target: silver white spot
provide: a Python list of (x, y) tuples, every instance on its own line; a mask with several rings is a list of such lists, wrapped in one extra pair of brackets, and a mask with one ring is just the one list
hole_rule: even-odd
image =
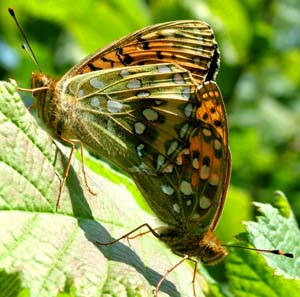
[[(196, 49), (199, 53), (200, 52), (204, 51), (204, 47), (199, 45), (199, 46), (196, 47)], [(196, 38), (201, 41), (202, 41), (202, 38)]]
[(209, 130), (205, 128), (202, 130), (203, 135), (207, 137), (210, 137), (212, 134), (213, 133)]
[(160, 100), (159, 100), (155, 100), (155, 104), (158, 105), (160, 105), (164, 102)]
[(120, 72), (120, 74), (123, 78), (131, 74), (129, 72), (127, 69), (122, 69)]
[(192, 165), (194, 169), (199, 169), (199, 159), (198, 158), (194, 158), (192, 162)]
[(171, 73), (172, 71), (172, 69), (166, 65), (158, 65), (157, 68), (160, 73)]
[(169, 185), (162, 185), (161, 188), (163, 193), (169, 196), (174, 195), (172, 194), (176, 191)]
[(135, 166), (128, 168), (129, 171), (133, 173), (138, 173), (143, 172), (149, 174), (153, 174), (153, 170), (149, 168), (146, 164), (142, 162), (139, 166)]
[(78, 92), (78, 96), (79, 98), (84, 96), (84, 90), (82, 89), (81, 88)]
[(100, 106), (100, 102), (98, 97), (95, 96), (91, 98), (90, 103), (92, 107), (94, 107), (98, 108)]
[(189, 125), (190, 124), (186, 123), (181, 127), (180, 132), (180, 138), (183, 138), (186, 134), (188, 131)]
[[(203, 46), (200, 45), (196, 47), (196, 50), (199, 52), (203, 52), (205, 50)], [(202, 37), (200, 37), (196, 39), (198, 39), (198, 40), (202, 41)]]
[(140, 171), (144, 172), (149, 173), (149, 167), (143, 162), (139, 165), (138, 169), (139, 167)]
[(193, 107), (191, 103), (190, 103), (186, 105), (185, 104), (184, 111), (186, 117), (190, 117), (192, 113), (193, 109)]
[(182, 92), (182, 96), (186, 99), (190, 99), (191, 95), (191, 89), (189, 87), (185, 87), (187, 88), (184, 88)]
[(150, 96), (150, 92), (148, 91), (141, 91), (137, 93), (136, 96), (141, 98), (142, 97), (146, 97)]
[(211, 201), (206, 197), (204, 196), (200, 198), (199, 205), (201, 209), (206, 209), (210, 207), (211, 205)]
[(165, 161), (165, 157), (162, 155), (158, 155), (157, 160), (157, 170), (158, 170), (164, 165)]
[(142, 151), (145, 147), (145, 145), (141, 143), (142, 144), (139, 144), (136, 148), (137, 154), (140, 158), (141, 157), (143, 156), (143, 152)]
[(174, 36), (177, 31), (178, 30), (170, 29), (163, 29), (165, 30), (161, 30), (160, 33), (162, 36), (169, 37), (174, 37)]
[(177, 84), (184, 84), (185, 82), (185, 81), (182, 75), (178, 73), (176, 73), (173, 77), (174, 82)]
[(107, 107), (108, 111), (112, 113), (116, 113), (122, 111), (123, 107), (124, 107), (123, 104), (118, 101), (112, 100), (108, 100), (107, 103)]
[(142, 113), (147, 120), (150, 121), (154, 121), (158, 119), (158, 113), (152, 109), (148, 108), (146, 110), (145, 108), (142, 112)]
[(201, 167), (200, 174), (200, 178), (203, 179), (207, 179), (209, 177), (210, 171), (210, 167), (206, 165), (204, 165)]
[(182, 150), (182, 153), (185, 155), (189, 155), (190, 154), (190, 150), (187, 148), (186, 148)]
[(145, 124), (141, 123), (142, 122), (138, 122), (134, 124), (135, 132), (135, 133), (139, 135), (143, 134), (146, 128)]
[(104, 87), (105, 86), (104, 82), (101, 81), (97, 78), (92, 78), (90, 81), (90, 85), (95, 88), (98, 89), (100, 89)]
[(201, 39), (203, 39), (201, 34), (201, 30), (197, 28), (193, 28), (193, 33), (196, 35), (200, 35)]
[(194, 216), (190, 217), (194, 220), (198, 220), (200, 218), (200, 214), (196, 213), (192, 215)]
[(193, 203), (192, 202), (191, 200), (187, 200), (186, 203), (187, 206), (189, 206)]
[(195, 64), (199, 64), (201, 60), (200, 59), (199, 57), (195, 57), (193, 60), (193, 61)]
[(180, 191), (185, 195), (191, 195), (193, 192), (192, 187), (190, 183), (186, 181), (182, 181), (180, 185)]
[(183, 159), (182, 154), (178, 154), (178, 155), (175, 162), (176, 162), (177, 165), (182, 165), (183, 163)]
[(222, 147), (222, 146), (221, 142), (217, 139), (215, 139), (214, 142), (214, 147), (216, 150), (220, 150)]
[(180, 208), (178, 204), (176, 203), (174, 203), (173, 206), (173, 210), (178, 213), (180, 213)]
[(112, 133), (113, 133), (117, 132), (115, 130), (114, 124), (115, 124), (110, 118), (107, 123), (107, 130)]
[(178, 141), (173, 141), (169, 147), (167, 153), (167, 155), (169, 155), (173, 154), (176, 150), (178, 146)]
[(170, 164), (168, 165), (164, 168), (162, 172), (165, 173), (172, 173), (174, 168), (173, 165), (174, 164)]
[(141, 81), (137, 79), (132, 79), (127, 83), (126, 87), (127, 85), (127, 88), (132, 89), (136, 89), (141, 87)]
[(217, 174), (212, 174), (209, 178), (208, 183), (209, 181), (209, 184), (213, 186), (217, 186), (219, 183), (219, 175)]

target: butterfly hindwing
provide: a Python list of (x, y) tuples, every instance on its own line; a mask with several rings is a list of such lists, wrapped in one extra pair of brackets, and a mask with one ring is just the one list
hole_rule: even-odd
[[(156, 176), (146, 176), (138, 172), (132, 175), (133, 177), (150, 206), (154, 209), (158, 217), (165, 222), (173, 226), (180, 226), (180, 228), (188, 228), (190, 233), (201, 234), (209, 229), (213, 230), (220, 215), (222, 210), (229, 181), (230, 163), (230, 152), (227, 144), (228, 140), (228, 130), (225, 110), (221, 94), (217, 86), (214, 82), (208, 82), (197, 88), (196, 97), (198, 101), (198, 106), (194, 117), (203, 113), (203, 110), (209, 109), (213, 101), (217, 107), (218, 115), (209, 115), (211, 120), (221, 120), (222, 123), (216, 126), (208, 123), (208, 120), (195, 119), (197, 126), (190, 134), (190, 140), (177, 156), (176, 160), (170, 163)], [(155, 188), (155, 199), (152, 197), (153, 193), (148, 191), (149, 188)]]

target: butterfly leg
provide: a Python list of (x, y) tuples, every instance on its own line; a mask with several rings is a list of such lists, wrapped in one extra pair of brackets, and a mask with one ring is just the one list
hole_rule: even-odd
[(194, 267), (192, 283), (193, 291), (193, 296), (196, 297), (195, 281), (196, 277), (197, 267), (197, 261), (191, 258), (187, 255), (186, 255), (172, 267), (165, 272), (165, 273), (158, 283), (155, 290), (155, 297), (158, 297), (158, 293), (160, 288), (162, 284), (166, 279), (169, 273), (170, 273), (174, 270), (185, 261), (188, 260), (192, 261), (195, 265)]
[[(109, 242), (104, 243), (102, 242), (97, 241), (95, 242), (97, 245), (104, 246), (110, 245), (116, 243), (121, 240), (125, 238), (132, 239), (146, 234), (150, 232), (156, 237), (159, 238), (161, 237), (160, 233), (156, 232), (154, 228), (151, 227), (148, 223), (144, 223), (129, 232), (114, 240)], [(195, 283), (197, 268), (197, 261), (191, 258), (187, 255), (185, 255), (180, 261), (175, 264), (172, 268), (168, 269), (158, 283), (155, 289), (155, 297), (158, 297), (158, 293), (161, 286), (164, 281), (167, 277), (169, 273), (170, 273), (177, 267), (184, 262), (184, 261), (189, 260), (193, 262), (195, 266), (194, 267), (192, 283), (193, 289), (193, 296), (196, 297), (196, 292)], [(144, 227), (147, 227), (149, 230), (130, 237), (130, 235)]]
[(68, 160), (61, 183), (57, 200), (56, 205), (56, 211), (60, 208), (61, 196), (64, 189), (67, 177), (68, 177), (69, 171), (71, 164), (73, 154), (75, 147), (75, 143), (67, 139), (61, 137), (61, 140), (67, 143), (71, 146), (71, 149)]
[(139, 234), (130, 238), (131, 239), (132, 239), (147, 233), (150, 232), (156, 237), (160, 238), (160, 234), (155, 231), (148, 223), (145, 223), (137, 227), (129, 232), (114, 240), (106, 243), (99, 242), (97, 241), (95, 242), (96, 244), (105, 246), (113, 244), (125, 238), (127, 238), (132, 234), (138, 230), (144, 227), (146, 227), (150, 230), (145, 232), (144, 232), (141, 234)]
[[(75, 143), (72, 141), (68, 139), (61, 137), (61, 140), (71, 146), (71, 149), (66, 167), (64, 173), (60, 188), (58, 197), (56, 205), (56, 210), (60, 207), (61, 197), (63, 190), (65, 186), (66, 180), (68, 176), (71, 164), (73, 154), (75, 147)], [(86, 174), (84, 162), (83, 147), (81, 141), (80, 143), (81, 155), (82, 165), (82, 169), (86, 186), (88, 190), (92, 195), (96, 195), (96, 193), (95, 192), (91, 190), (91, 188), (88, 183)]]
[(84, 162), (84, 157), (83, 146), (81, 142), (80, 143), (81, 158), (82, 164), (82, 170), (84, 177), (85, 183), (88, 190), (92, 195), (96, 195), (97, 193), (93, 191), (89, 185), (88, 180), (86, 174)]

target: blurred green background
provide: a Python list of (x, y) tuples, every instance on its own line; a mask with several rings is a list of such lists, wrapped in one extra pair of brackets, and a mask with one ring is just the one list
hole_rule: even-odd
[[(234, 0), (223, 1), (219, 0), (208, 1), (190, 0), (133, 0), (129, 1), (117, 0), (56, 1), (52, 0), (12, 1), (2, 0), (0, 4), (0, 80), (14, 78), (21, 87), (29, 87), (31, 72), (38, 70), (21, 48), (23, 40), (7, 11), (8, 6), (13, 6), (20, 22), (29, 39), (43, 71), (52, 76), (60, 77), (72, 66), (88, 54), (126, 34), (148, 25), (171, 20), (190, 19), (206, 20), (213, 28), (221, 51), (221, 67), (217, 80), (223, 94), (229, 118), (230, 134), (230, 143), (232, 154), (232, 176), (226, 209), (219, 227), (222, 239), (228, 241), (241, 227), (241, 221), (252, 217), (251, 201), (272, 202), (274, 190), (281, 190), (286, 193), (299, 222), (300, 220), (300, 25), (300, 2), (296, 0), (273, 1), (253, 0), (238, 1)], [(22, 94), (28, 106), (32, 97)]]

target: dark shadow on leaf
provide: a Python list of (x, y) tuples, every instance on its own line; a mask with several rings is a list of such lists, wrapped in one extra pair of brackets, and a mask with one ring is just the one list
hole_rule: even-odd
[[(162, 276), (161, 274), (146, 266), (137, 254), (127, 246), (120, 242), (118, 242), (108, 246), (100, 246), (94, 242), (110, 242), (114, 240), (102, 225), (94, 219), (91, 209), (85, 197), (84, 190), (85, 184), (81, 183), (72, 165), (70, 168), (68, 177), (66, 181), (66, 187), (68, 188), (70, 195), (74, 218), (76, 218), (80, 227), (85, 233), (86, 238), (97, 246), (98, 250), (105, 256), (107, 260), (121, 262), (135, 268), (137, 272), (144, 276), (150, 285), (156, 287), (157, 283), (161, 280)], [(159, 290), (171, 295), (169, 296), (179, 297), (180, 295), (176, 287), (172, 282), (165, 280)], [(64, 155), (57, 145), (57, 158), (61, 158), (61, 161), (65, 167), (68, 161), (68, 155)], [(61, 205), (64, 202), (62, 197)]]
[[(79, 220), (79, 225), (85, 233), (86, 238), (90, 241), (94, 243), (97, 247), (108, 260), (113, 261), (121, 262), (125, 264), (129, 265), (135, 268), (137, 272), (143, 275), (150, 285), (155, 287), (162, 277), (162, 275), (151, 268), (145, 266), (145, 265), (138, 255), (131, 249), (127, 246), (121, 242), (118, 242), (108, 246), (101, 246), (95, 243), (96, 241), (101, 242), (110, 242), (114, 240), (103, 226), (99, 223), (95, 221), (85, 220)], [(180, 295), (176, 287), (171, 281), (165, 280), (159, 290), (171, 295), (169, 296), (179, 297)]]
[[(71, 164), (69, 171), (65, 186), (68, 190), (70, 194), (73, 212), (74, 217), (78, 219), (79, 218), (86, 218), (94, 220), (91, 210), (87, 201), (85, 197), (83, 188), (81, 187), (86, 187), (85, 183), (81, 183), (75, 170)], [(63, 168), (66, 168), (68, 161), (69, 156), (62, 153), (59, 147), (55, 143), (56, 147), (56, 156), (55, 161), (60, 156)], [(63, 196), (61, 198), (61, 206), (64, 202)], [(61, 183), (61, 177), (59, 177)]]
[[(8, 273), (2, 270), (1, 272), (0, 270), (0, 297), (14, 297), (18, 296), (20, 292), (24, 290), (24, 288), (22, 288), (21, 281), (20, 273)], [(26, 296), (30, 296), (28, 295), (23, 295)]]

